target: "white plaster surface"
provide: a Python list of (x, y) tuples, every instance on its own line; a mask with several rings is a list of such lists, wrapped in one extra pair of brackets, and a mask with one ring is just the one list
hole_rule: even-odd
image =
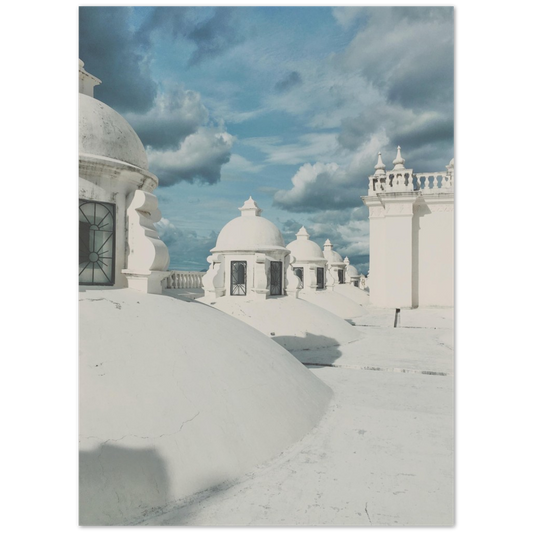
[(451, 309), (417, 309), (405, 313), (404, 321), (410, 327), (392, 328), (391, 310), (372, 308), (364, 318), (367, 325), (355, 328), (363, 333), (359, 339), (338, 349), (293, 352), (303, 360), (314, 359), (317, 366), (310, 366), (312, 372), (333, 389), (334, 397), (328, 413), (311, 433), (276, 458), (257, 467), (243, 476), (185, 500), (161, 515), (148, 518), (142, 525), (271, 525), (448, 526), (454, 525), (454, 426), (453, 315)]
[(301, 291), (299, 298), (322, 308), (346, 320), (361, 316), (367, 312), (361, 303), (357, 303), (354, 299), (345, 296), (337, 288), (343, 285), (339, 284), (335, 286), (334, 292), (322, 290), (320, 291)]
[(339, 284), (335, 286), (335, 292), (348, 298), (351, 299), (357, 303), (365, 306), (369, 304), (369, 294), (363, 290), (348, 283), (343, 284)]
[(126, 289), (86, 289), (79, 292), (80, 496), (80, 524), (85, 525), (128, 524), (155, 513), (181, 499), (239, 476), (276, 455), (306, 435), (321, 419), (331, 399), (331, 390), (283, 348), (254, 329), (216, 310), (197, 302), (165, 295), (145, 294)]
[(120, 161), (126, 162), (146, 170), (148, 169), (148, 162), (144, 147), (137, 134), (125, 119), (113, 109), (102, 102), (85, 94), (79, 93), (79, 154), (88, 154), (106, 157)]
[[(212, 299), (205, 297), (197, 300), (208, 304), (248, 324), (274, 340), (287, 349), (311, 349), (335, 346), (354, 341), (360, 337), (360, 333), (347, 321), (317, 305), (298, 299), (286, 297), (276, 297), (261, 301), (256, 301), (243, 297), (229, 296), (224, 298)], [(349, 306), (353, 304), (344, 298)]]

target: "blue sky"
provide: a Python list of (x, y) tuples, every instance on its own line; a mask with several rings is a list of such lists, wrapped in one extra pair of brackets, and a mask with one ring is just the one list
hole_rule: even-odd
[(207, 269), (206, 258), (224, 224), (239, 214), (237, 209), (251, 194), (264, 211), (262, 215), (278, 225), (288, 243), (302, 224), (320, 245), (329, 237), (337, 250), (366, 274), (368, 267), (368, 214), (359, 197), (364, 194), (379, 151), (389, 169), (399, 143), (408, 167), (420, 172), (442, 170), (453, 156), (454, 133), (453, 82), (454, 40), (453, 9), (440, 7), (233, 7), (84, 7), (80, 9), (80, 56), (89, 72), (103, 80), (94, 95), (123, 114), (134, 127), (147, 149), (151, 170), (161, 179), (156, 192), (164, 219), (157, 225), (171, 255), (171, 268), (197, 270)]

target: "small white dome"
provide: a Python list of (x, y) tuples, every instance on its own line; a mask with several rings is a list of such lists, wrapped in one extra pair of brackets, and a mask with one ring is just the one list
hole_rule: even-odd
[(319, 245), (309, 239), (309, 235), (303, 226), (296, 235), (297, 239), (288, 244), (287, 247), (291, 252), (297, 261), (320, 261), (324, 262), (324, 255)]
[(279, 229), (270, 221), (260, 216), (261, 210), (251, 197), (240, 209), (242, 215), (232, 220), (223, 227), (217, 239), (216, 246), (210, 252), (215, 253), (233, 251), (255, 251), (259, 252), (273, 250), (286, 249), (283, 237)]
[(329, 239), (327, 239), (324, 245), (324, 250), (323, 255), (327, 260), (329, 264), (340, 264), (340, 266), (344, 266), (344, 262), (340, 254), (336, 252), (332, 249), (332, 245)]
[(148, 162), (144, 146), (136, 133), (127, 121), (117, 112), (102, 102), (84, 94), (79, 93), (79, 150), (80, 154), (94, 155), (113, 159), (131, 164), (148, 171)]
[(351, 265), (348, 265), (346, 269), (347, 275), (349, 277), (354, 277), (359, 276), (358, 270), (357, 270), (355, 266)]

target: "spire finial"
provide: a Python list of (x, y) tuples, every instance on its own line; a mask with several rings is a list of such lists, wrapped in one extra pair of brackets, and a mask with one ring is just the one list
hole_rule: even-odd
[(296, 235), (297, 239), (300, 240), (308, 240), (310, 236), (305, 227), (303, 226), (302, 226)]
[(375, 168), (376, 171), (374, 175), (376, 176), (380, 176), (385, 175), (385, 171), (386, 167), (382, 160), (381, 153), (380, 151), (378, 154), (378, 161), (374, 168)]
[(347, 265), (351, 264), (350, 263), (350, 261), (348, 257), (346, 256), (344, 260), (344, 263)]
[(401, 148), (399, 145), (397, 148), (397, 153), (396, 158), (393, 162), (394, 166), (393, 170), (401, 170), (405, 169), (404, 165), (405, 161), (401, 154)]
[(94, 86), (101, 84), (101, 80), (90, 74), (84, 69), (84, 62), (79, 58), (79, 93), (84, 94), (88, 96), (94, 97)]
[(332, 248), (332, 246), (331, 242), (328, 238), (324, 244), (324, 248)]
[(244, 202), (243, 206), (239, 208), (242, 216), (261, 216), (262, 211), (257, 204), (253, 199), (251, 195), (248, 200)]

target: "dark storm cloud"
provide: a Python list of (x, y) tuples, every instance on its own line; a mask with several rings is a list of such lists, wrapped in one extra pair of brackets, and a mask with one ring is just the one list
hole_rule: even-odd
[(243, 41), (236, 9), (231, 7), (217, 7), (212, 10), (212, 16), (203, 20), (197, 20), (197, 15), (206, 12), (209, 8), (177, 7), (155, 7), (150, 15), (138, 30), (137, 35), (140, 41), (147, 45), (151, 42), (152, 34), (161, 30), (167, 31), (174, 39), (181, 37), (188, 39), (196, 45), (196, 49), (189, 59), (189, 66), (197, 65), (207, 59), (218, 56)]
[(189, 59), (189, 65), (195, 65), (209, 58), (218, 56), (243, 40), (235, 9), (227, 7), (217, 7), (212, 10), (212, 16), (205, 20), (198, 20), (198, 15), (206, 12), (207, 8), (178, 7), (154, 7), (144, 22), (136, 32), (131, 26), (132, 7), (101, 7), (91, 6), (79, 8), (79, 56), (85, 63), (88, 71), (104, 82), (95, 90), (98, 98), (120, 112), (133, 112), (142, 113), (151, 109), (157, 94), (157, 85), (151, 74), (149, 64), (152, 52), (154, 31), (166, 30), (175, 38), (182, 37), (194, 43), (197, 47)]
[(199, 63), (208, 58), (215, 57), (243, 41), (243, 38), (238, 30), (238, 23), (235, 9), (228, 7), (216, 7), (212, 18), (198, 25), (191, 31), (186, 36), (196, 44), (197, 49), (192, 55), (189, 61), (189, 65), (194, 65)]
[(302, 79), (300, 74), (296, 71), (292, 71), (292, 72), (279, 81), (275, 84), (274, 89), (278, 92), (285, 92), (289, 90), (294, 87), (302, 84)]
[(128, 111), (145, 112), (151, 108), (157, 93), (157, 87), (151, 76), (141, 44), (137, 41), (129, 27), (129, 21), (132, 7), (79, 7), (79, 57), (85, 62), (86, 70), (102, 80), (102, 84), (94, 90), (98, 98), (120, 112)]

